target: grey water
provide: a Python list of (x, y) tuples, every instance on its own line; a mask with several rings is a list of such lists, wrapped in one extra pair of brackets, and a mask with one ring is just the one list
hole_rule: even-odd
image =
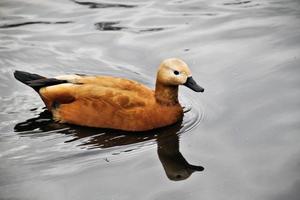
[[(134, 199), (157, 200), (196, 200), (228, 199), (235, 200), (298, 200), (300, 195), (300, 17), (300, 2), (296, 0), (156, 0), (110, 0), (0, 0), (0, 199), (7, 200), (82, 200), (130, 200)], [(134, 134), (106, 129), (95, 129), (54, 123), (35, 92), (13, 78), (13, 70), (22, 70), (50, 77), (65, 74), (97, 74), (118, 76), (138, 81), (153, 88), (157, 68), (162, 59), (176, 56), (186, 61), (192, 70), (194, 79), (206, 89), (204, 93), (195, 93), (187, 88), (180, 87), (179, 98), (186, 111), (183, 121), (169, 127), (144, 133)]]

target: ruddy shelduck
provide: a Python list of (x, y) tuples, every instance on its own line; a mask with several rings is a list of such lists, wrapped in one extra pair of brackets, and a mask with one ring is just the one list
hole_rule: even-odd
[(48, 78), (35, 74), (19, 71), (14, 72), (15, 78), (25, 84), (33, 88), (40, 96), (49, 111), (52, 112), (53, 119), (58, 122), (93, 127), (118, 129), (128, 131), (144, 131), (162, 127), (173, 124), (183, 118), (183, 109), (178, 100), (178, 85), (184, 85), (197, 92), (202, 92), (205, 90), (197, 84), (193, 79), (189, 68), (186, 63), (179, 59), (175, 58), (171, 58), (163, 61), (160, 65), (157, 72), (156, 86), (154, 91), (138, 82), (122, 78), (105, 76), (69, 75), (59, 76), (52, 78)]

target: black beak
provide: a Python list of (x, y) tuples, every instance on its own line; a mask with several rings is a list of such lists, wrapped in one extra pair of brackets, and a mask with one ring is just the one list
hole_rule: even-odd
[(204, 92), (204, 88), (200, 87), (191, 76), (189, 78), (188, 76), (186, 83), (182, 84), (184, 85), (193, 90), (193, 91), (200, 92)]

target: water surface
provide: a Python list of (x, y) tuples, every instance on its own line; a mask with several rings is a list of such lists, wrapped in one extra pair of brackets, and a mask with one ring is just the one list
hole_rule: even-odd
[[(297, 200), (300, 194), (300, 134), (300, 67), (300, 5), (298, 0), (215, 0), (131, 1), (33, 0), (0, 0), (0, 199), (73, 199), (129, 200), (134, 199), (164, 200), (169, 199), (250, 199)], [(12, 74), (15, 69), (37, 73), (46, 76), (77, 73), (113, 75), (132, 79), (153, 87), (157, 68), (161, 60), (171, 57), (183, 58), (189, 65), (197, 82), (206, 89), (202, 95), (181, 87), (179, 97), (186, 111), (183, 121), (169, 127), (137, 135), (105, 129), (93, 129), (54, 123), (38, 96), (33, 90), (15, 81)]]

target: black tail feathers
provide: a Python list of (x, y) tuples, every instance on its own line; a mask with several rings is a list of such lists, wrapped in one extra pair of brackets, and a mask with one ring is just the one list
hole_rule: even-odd
[(42, 79), (45, 79), (46, 77), (41, 76), (37, 74), (32, 74), (27, 72), (21, 71), (16, 70), (14, 73), (14, 77), (21, 82), (27, 85), (29, 85), (27, 84), (31, 81)]
[(64, 83), (68, 83), (67, 82), (66, 80), (60, 80), (53, 78), (48, 78), (41, 76), (37, 74), (27, 73), (29, 72), (20, 71), (16, 70), (14, 73), (14, 77), (21, 82), (31, 87), (38, 92), (40, 88), (48, 86), (60, 84)]

